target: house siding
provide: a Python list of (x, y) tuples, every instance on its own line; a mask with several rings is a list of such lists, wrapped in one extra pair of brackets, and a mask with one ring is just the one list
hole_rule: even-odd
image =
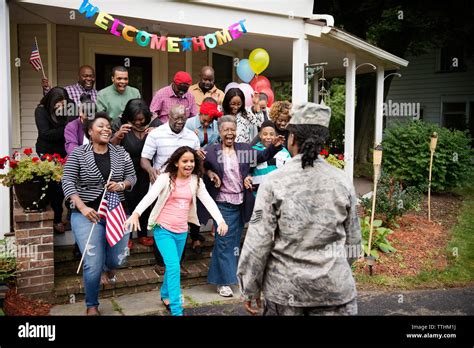
[(420, 108), (423, 109), (423, 119), (428, 122), (433, 122), (441, 125), (442, 121), (441, 116), (441, 105), (443, 97), (474, 94), (474, 66), (473, 61), (466, 62), (467, 70), (463, 72), (449, 72), (445, 73), (437, 72), (437, 51), (433, 50), (430, 53), (416, 57), (407, 57), (410, 62), (407, 68), (403, 68), (399, 71), (402, 75), (402, 78), (395, 77), (392, 81), (386, 100), (399, 103), (420, 103)]
[(37, 137), (37, 133), (34, 116), (34, 112), (42, 97), (41, 81), (42, 77), (41, 71), (35, 71), (29, 63), (33, 42), (36, 35), (43, 65), (46, 68), (48, 64), (47, 43), (47, 30), (46, 25), (38, 24), (32, 25), (18, 24), (18, 55), (21, 60), (21, 64), (19, 76), (20, 81), (19, 85), (20, 99), (20, 143), (23, 148), (32, 147), (34, 150)]

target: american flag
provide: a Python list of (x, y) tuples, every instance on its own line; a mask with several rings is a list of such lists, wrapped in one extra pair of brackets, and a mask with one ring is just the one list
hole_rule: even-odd
[(38, 48), (36, 42), (33, 44), (32, 51), (30, 58), (30, 63), (36, 71), (42, 70), (42, 63)]
[(106, 238), (110, 246), (114, 246), (116, 244), (121, 240), (124, 235), (124, 224), (126, 220), (126, 215), (123, 207), (120, 201), (119, 193), (113, 192), (107, 192), (105, 196), (99, 209), (99, 214), (102, 218), (106, 219)]

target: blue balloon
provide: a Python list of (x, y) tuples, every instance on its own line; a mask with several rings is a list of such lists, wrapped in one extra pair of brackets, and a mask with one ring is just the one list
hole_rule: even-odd
[(255, 74), (251, 68), (248, 59), (242, 59), (237, 66), (236, 71), (239, 78), (246, 83), (249, 83), (253, 78)]

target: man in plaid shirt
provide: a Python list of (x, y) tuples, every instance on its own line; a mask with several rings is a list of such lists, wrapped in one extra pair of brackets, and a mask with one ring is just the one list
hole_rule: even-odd
[(187, 72), (179, 71), (174, 75), (173, 82), (168, 86), (166, 86), (156, 92), (150, 106), (150, 110), (153, 114), (154, 118), (158, 117), (162, 123), (168, 122), (171, 109), (176, 105), (182, 105), (185, 109), (185, 113), (186, 119), (197, 115), (198, 111), (194, 96), (188, 91), (190, 86), (192, 83), (192, 78)]
[[(95, 71), (91, 66), (85, 65), (79, 68), (78, 81), (76, 84), (70, 85), (65, 87), (66, 91), (67, 91), (70, 98), (74, 101), (76, 105), (80, 105), (80, 97), (84, 94), (89, 95), (94, 103), (96, 103), (97, 97), (97, 91), (94, 87), (95, 81)], [(43, 95), (47, 94), (51, 88), (48, 79), (42, 79)]]

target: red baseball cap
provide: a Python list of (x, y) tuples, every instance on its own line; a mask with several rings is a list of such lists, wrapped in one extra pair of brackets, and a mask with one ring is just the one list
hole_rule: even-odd
[(192, 79), (190, 75), (186, 72), (182, 71), (179, 71), (174, 75), (173, 82), (178, 85), (184, 83), (191, 85), (192, 83)]

